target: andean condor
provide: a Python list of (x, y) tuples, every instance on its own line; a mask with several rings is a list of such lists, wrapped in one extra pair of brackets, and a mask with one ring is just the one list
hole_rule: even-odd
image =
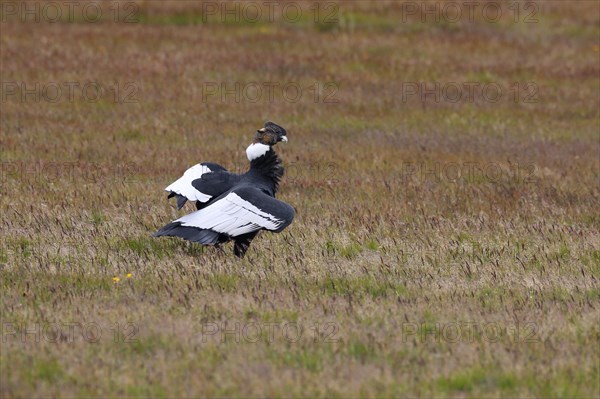
[(294, 208), (288, 204), (275, 198), (279, 183), (284, 173), (284, 169), (281, 160), (272, 147), (280, 141), (287, 142), (287, 132), (283, 127), (271, 122), (267, 122), (257, 132), (252, 143), (245, 151), (251, 166), (245, 174), (231, 173), (221, 166), (213, 163), (200, 163), (188, 169), (180, 178), (165, 189), (170, 193), (168, 198), (176, 197), (178, 210), (189, 200), (195, 202), (198, 210), (182, 217), (166, 225), (155, 233), (154, 237), (167, 236), (175, 236), (205, 245), (217, 245), (231, 240), (235, 241), (234, 254), (240, 258), (244, 256), (251, 242), (261, 229), (280, 232), (292, 223), (295, 213)]

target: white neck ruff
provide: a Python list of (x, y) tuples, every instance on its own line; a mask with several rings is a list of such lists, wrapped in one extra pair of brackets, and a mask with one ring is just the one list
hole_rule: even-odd
[(247, 157), (249, 161), (252, 161), (260, 157), (265, 155), (269, 150), (270, 146), (264, 144), (258, 143), (252, 143), (246, 150)]

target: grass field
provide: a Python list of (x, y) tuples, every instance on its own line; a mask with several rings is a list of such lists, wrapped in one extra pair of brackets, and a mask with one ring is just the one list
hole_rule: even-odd
[[(500, 2), (502, 17), (482, 5), (457, 17), (445, 2), (280, 2), (257, 18), (249, 3), (171, 2), (103, 3), (101, 19), (82, 3), (52, 23), (56, 10), (30, 1), (28, 17), (19, 3), (3, 1), (0, 29), (1, 109), (0, 253), (1, 311), (0, 397), (6, 398), (55, 397), (600, 397), (600, 186), (600, 7), (597, 1)], [(150, 234), (179, 214), (162, 189), (195, 162), (212, 161), (239, 172), (246, 168), (245, 148), (266, 119), (287, 127), (290, 143), (276, 147), (288, 168), (278, 197), (296, 207), (296, 221), (281, 234), (261, 233), (243, 260), (235, 258), (229, 245), (223, 253), (175, 239), (153, 239)]]

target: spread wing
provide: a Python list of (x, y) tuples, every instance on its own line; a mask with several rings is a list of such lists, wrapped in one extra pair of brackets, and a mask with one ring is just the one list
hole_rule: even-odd
[(294, 208), (289, 205), (266, 194), (259, 189), (251, 187), (241, 187), (233, 190), (221, 198), (215, 201), (204, 208), (180, 218), (164, 227), (155, 234), (155, 236), (178, 236), (191, 241), (200, 242), (204, 244), (212, 244), (217, 243), (221, 235), (225, 235), (229, 237), (235, 237), (264, 229), (279, 232), (286, 228), (293, 220), (295, 213)]
[[(181, 209), (188, 200), (193, 201), (198, 201), (203, 203), (208, 201), (215, 196), (216, 187), (209, 192), (197, 189), (192, 183), (196, 180), (209, 175), (219, 174), (222, 173), (229, 174), (226, 169), (219, 165), (214, 163), (201, 163), (188, 168), (180, 178), (164, 189), (170, 193), (168, 198), (177, 197), (177, 209)], [(217, 196), (226, 191), (229, 188), (226, 188), (217, 195)], [(210, 187), (205, 187), (205, 189), (210, 189)]]

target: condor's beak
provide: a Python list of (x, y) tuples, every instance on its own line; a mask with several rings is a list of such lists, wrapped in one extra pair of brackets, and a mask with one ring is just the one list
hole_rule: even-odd
[(288, 142), (288, 140), (287, 136), (282, 136), (281, 138), (281, 142), (282, 141), (286, 143)]

